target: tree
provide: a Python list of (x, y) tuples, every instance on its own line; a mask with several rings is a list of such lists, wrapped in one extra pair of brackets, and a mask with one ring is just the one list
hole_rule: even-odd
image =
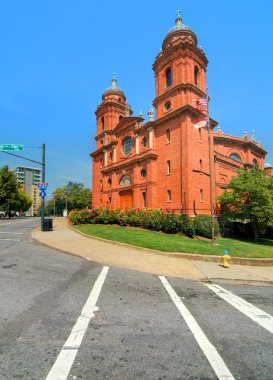
[(17, 183), (16, 178), (14, 173), (8, 169), (8, 166), (5, 166), (0, 169), (0, 209), (4, 211), (10, 211), (11, 209), (12, 201), (18, 198), (19, 196), (20, 190), (20, 185), (21, 184)]
[(74, 210), (80, 210), (84, 208), (91, 208), (92, 200), (92, 194), (90, 189), (84, 188), (84, 185), (81, 183), (71, 182), (67, 182), (69, 183), (65, 186), (57, 189), (53, 191), (53, 198), (48, 203), (46, 207), (46, 214), (53, 214), (55, 209), (55, 214), (62, 214), (63, 210), (67, 208), (69, 211)]
[(21, 191), (19, 191), (18, 196), (11, 201), (11, 205), (10, 209), (14, 210), (19, 211), (20, 215), (24, 212), (26, 212), (31, 207), (32, 203), (32, 202), (31, 198)]
[(227, 191), (217, 198), (221, 208), (221, 213), (223, 217), (232, 220), (238, 220), (249, 221), (252, 225), (254, 232), (254, 237), (256, 241), (259, 235), (259, 231), (268, 227), (273, 226), (273, 176), (268, 176), (261, 170), (257, 168), (253, 168), (248, 170), (244, 169), (240, 169), (238, 172), (238, 176), (233, 177), (227, 186)]

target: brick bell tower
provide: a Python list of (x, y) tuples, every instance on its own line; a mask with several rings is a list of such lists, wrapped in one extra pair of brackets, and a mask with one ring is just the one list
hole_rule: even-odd
[[(208, 61), (202, 49), (197, 46), (197, 37), (190, 27), (182, 23), (182, 19), (178, 10), (174, 26), (168, 32), (163, 42), (162, 47), (153, 65), (155, 80), (155, 88), (156, 96), (153, 103), (156, 111), (156, 124), (155, 133), (159, 138), (166, 132), (172, 137), (168, 139), (170, 143), (163, 147), (158, 162), (158, 167), (164, 166), (167, 162), (172, 167), (160, 192), (164, 194), (167, 190), (171, 196), (170, 207), (181, 210), (190, 215), (210, 212), (210, 181), (209, 158), (208, 132), (205, 128), (195, 129), (193, 126), (198, 118), (204, 116), (196, 107), (199, 99), (203, 98), (206, 94), (206, 73)], [(211, 131), (217, 123), (211, 119)]]
[(102, 102), (98, 106), (95, 113), (96, 117), (96, 134), (95, 138), (96, 142), (96, 151), (90, 155), (93, 157), (93, 172), (92, 170), (93, 184), (92, 192), (93, 200), (93, 204), (96, 207), (105, 206), (107, 203), (107, 196), (103, 193), (107, 186), (106, 180), (102, 173), (102, 170), (108, 163), (116, 161), (116, 149), (117, 141), (113, 130), (119, 123), (123, 117), (131, 116), (133, 112), (130, 107), (126, 102), (126, 98), (122, 89), (117, 86), (116, 76), (113, 75), (111, 86), (106, 88), (102, 95)]

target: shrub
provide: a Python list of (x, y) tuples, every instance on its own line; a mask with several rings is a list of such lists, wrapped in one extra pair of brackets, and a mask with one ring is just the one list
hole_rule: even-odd
[(181, 225), (182, 233), (186, 236), (191, 237), (191, 238), (195, 236), (196, 232), (193, 219), (188, 216), (189, 215), (184, 214), (180, 214), (179, 217), (179, 218)]
[[(205, 214), (199, 214), (201, 215), (197, 215), (194, 219), (194, 226), (196, 234), (197, 235), (205, 237), (210, 238), (212, 237), (211, 230), (211, 218), (209, 215)], [(215, 237), (218, 233), (219, 235), (219, 224), (217, 219), (214, 219), (214, 231)]]
[(87, 210), (79, 210), (81, 211), (74, 210), (69, 213), (68, 218), (72, 224), (88, 224), (93, 223), (93, 219), (91, 214), (89, 210), (85, 209)]
[(119, 219), (119, 212), (114, 210), (106, 209), (102, 208), (100, 209), (90, 210), (94, 212), (93, 223), (98, 224), (117, 224)]
[(185, 235), (189, 237), (193, 237), (195, 233), (193, 222), (187, 215), (181, 214), (176, 214), (170, 211), (164, 212), (160, 210), (131, 209), (125, 211), (113, 210), (102, 208), (97, 209), (76, 211), (71, 211), (68, 217), (72, 224), (118, 224), (122, 226), (126, 226), (139, 227), (155, 231), (161, 231), (170, 234), (178, 234)]

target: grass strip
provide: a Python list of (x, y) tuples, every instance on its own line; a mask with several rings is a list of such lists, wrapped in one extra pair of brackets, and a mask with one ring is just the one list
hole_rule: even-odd
[(157, 232), (130, 227), (123, 227), (111, 225), (87, 224), (89, 225), (80, 225), (74, 226), (74, 228), (88, 235), (141, 247), (145, 248), (154, 249), (165, 252), (175, 252), (192, 253), (208, 255), (222, 255), (224, 250), (228, 250), (230, 255), (234, 257), (257, 258), (273, 258), (273, 240), (267, 239), (261, 239), (256, 243), (251, 240), (243, 240), (228, 238), (219, 238), (215, 241), (217, 245), (212, 246), (209, 239), (201, 239), (196, 238), (192, 239), (177, 235), (170, 235)]

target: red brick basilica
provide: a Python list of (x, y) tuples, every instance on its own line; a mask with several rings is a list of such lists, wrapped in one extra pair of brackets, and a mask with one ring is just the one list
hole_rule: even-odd
[[(125, 209), (129, 208), (170, 209), (188, 214), (192, 216), (201, 213), (210, 213), (210, 175), (212, 180), (212, 191), (214, 203), (232, 176), (236, 175), (236, 170), (241, 167), (257, 165), (263, 170), (266, 152), (255, 139), (253, 133), (250, 139), (245, 132), (242, 138), (224, 134), (219, 127), (214, 133), (213, 129), (219, 124), (210, 117), (209, 128), (193, 128), (198, 118), (206, 116), (197, 107), (198, 101), (206, 96), (206, 73), (208, 61), (202, 49), (197, 46), (197, 37), (189, 26), (183, 24), (179, 13), (175, 24), (168, 32), (162, 44), (162, 48), (153, 65), (156, 93), (153, 103), (155, 110), (155, 121), (152, 107), (148, 113), (149, 120), (145, 124), (142, 116), (133, 116), (133, 112), (128, 104), (124, 93), (117, 85), (117, 79), (113, 76), (112, 85), (105, 90), (102, 96), (102, 102), (95, 112), (97, 121), (96, 150), (90, 155), (93, 159), (93, 207), (101, 207)], [(209, 165), (209, 145), (211, 150), (211, 165)], [(211, 145), (208, 141), (209, 133), (211, 137)]]

